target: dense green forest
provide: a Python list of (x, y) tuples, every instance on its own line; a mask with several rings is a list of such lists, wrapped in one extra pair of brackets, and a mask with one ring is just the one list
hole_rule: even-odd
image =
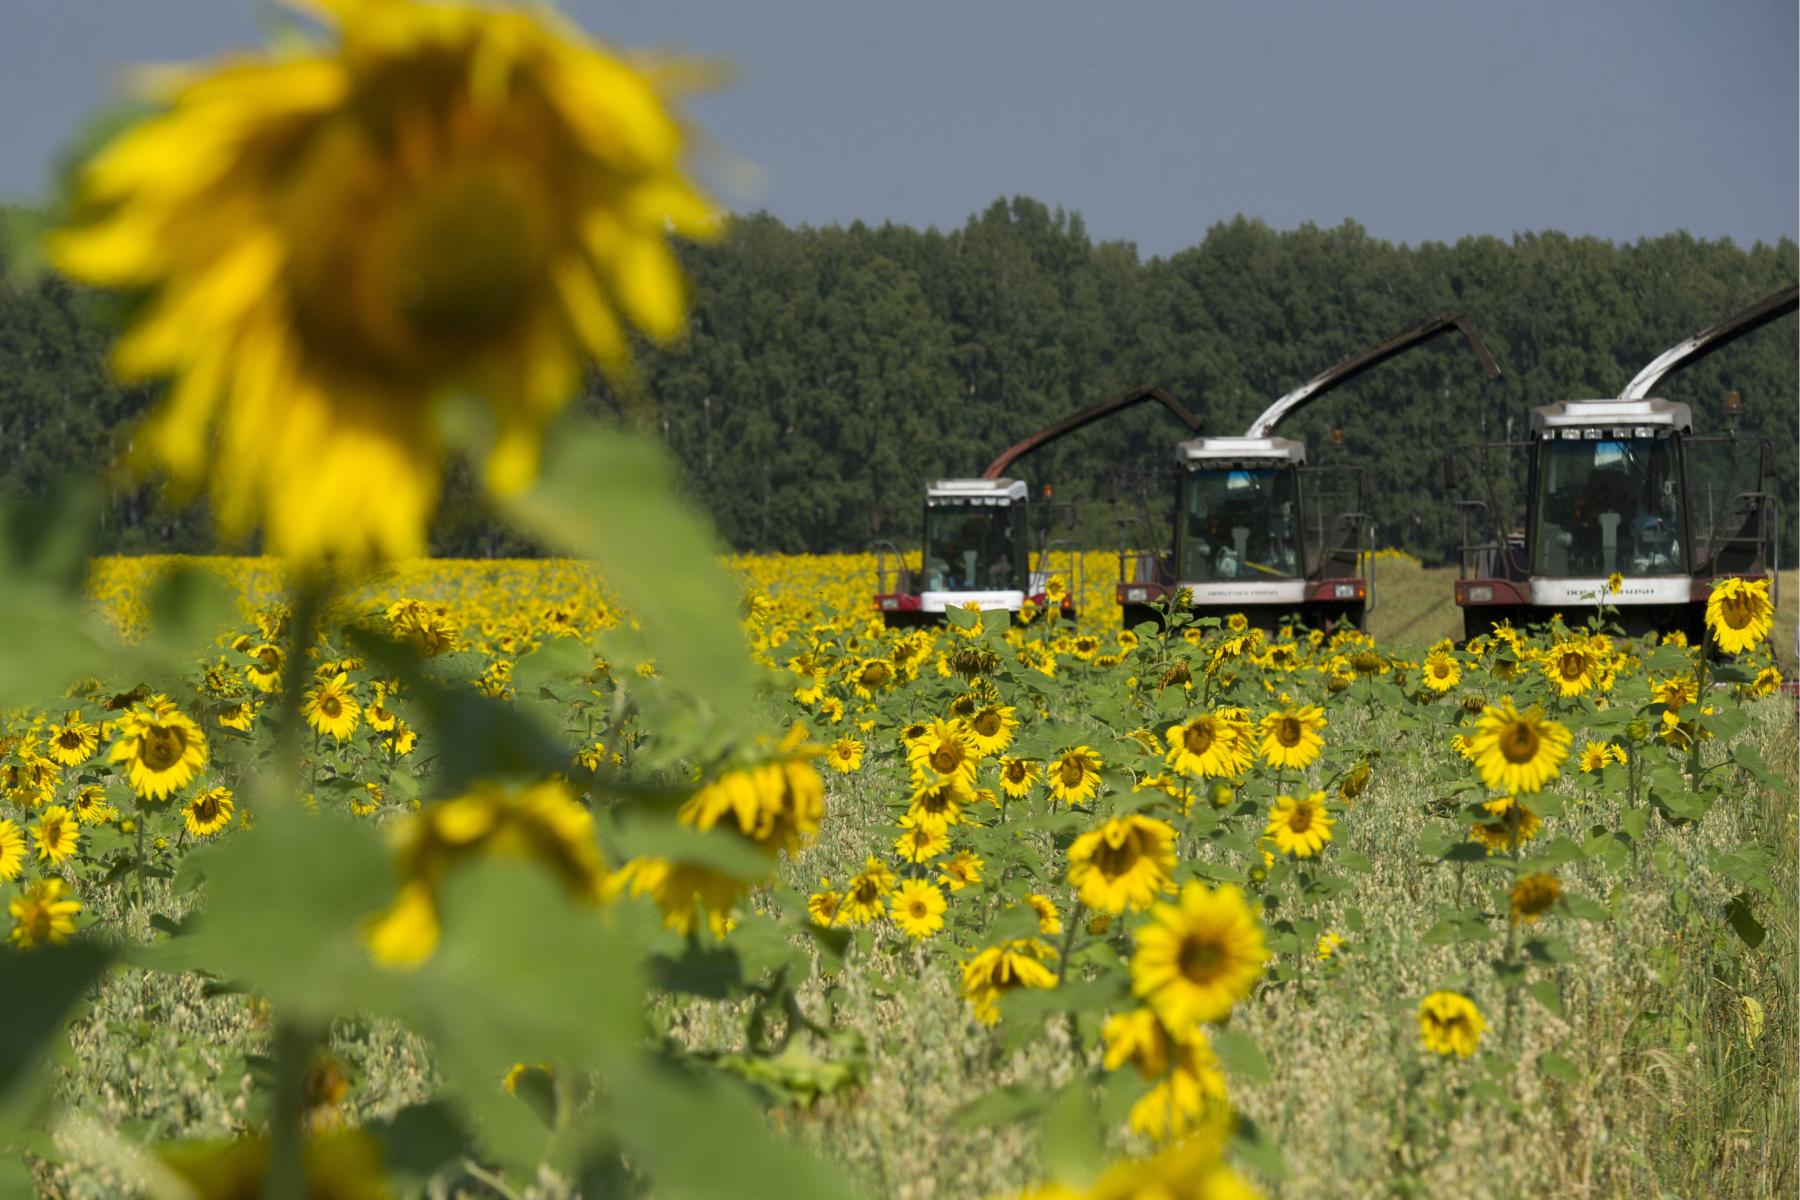
[[(1490, 385), (1457, 338), (1443, 338), (1378, 368), (1312, 406), (1281, 430), (1313, 447), (1313, 460), (1359, 462), (1369, 470), (1380, 541), (1440, 562), (1454, 542), (1455, 513), (1440, 470), (1449, 445), (1524, 433), (1528, 408), (1555, 400), (1614, 395), (1640, 366), (1676, 340), (1797, 278), (1795, 242), (1747, 248), (1675, 234), (1628, 245), (1548, 233), (1403, 246), (1372, 238), (1356, 224), (1279, 232), (1245, 217), (1213, 226), (1194, 248), (1144, 262), (1130, 244), (1092, 241), (1078, 217), (1024, 198), (998, 202), (950, 233), (891, 225), (792, 229), (766, 214), (741, 218), (720, 244), (685, 249), (697, 302), (684, 343), (642, 355), (654, 412), (633, 406), (632, 419), (654, 423), (683, 465), (687, 485), (736, 550), (860, 550), (874, 538), (917, 539), (924, 479), (976, 473), (1004, 447), (1083, 404), (1144, 383), (1165, 385), (1217, 433), (1239, 433), (1272, 398), (1351, 353), (1447, 308), (1471, 314), (1508, 377)], [(0, 289), (0, 494), (40, 494), (71, 473), (96, 471), (113, 457), (151, 396), (111, 385), (103, 368), (109, 336), (102, 303), (51, 277)], [(1136, 513), (1166, 523), (1167, 478), (1181, 428), (1159, 409), (1144, 408), (1076, 434), (1023, 462), (1016, 473), (1074, 503), (1081, 540), (1110, 546), (1119, 517)], [(1796, 490), (1796, 332), (1790, 318), (1673, 377), (1659, 392), (1693, 406), (1698, 431), (1719, 430), (1728, 389), (1744, 397), (1743, 427), (1771, 439), (1781, 497)], [(203, 513), (168, 511), (143, 488), (119, 493), (108, 511), (108, 539), (115, 549), (204, 549), (211, 543)], [(530, 549), (495, 522), (463, 472), (454, 480), (434, 540), (443, 554), (514, 553)], [(619, 410), (597, 379), (580, 403), (594, 412)]]

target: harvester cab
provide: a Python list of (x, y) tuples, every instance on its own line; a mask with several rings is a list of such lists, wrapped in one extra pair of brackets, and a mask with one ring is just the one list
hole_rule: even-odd
[(1177, 446), (1179, 477), (1172, 550), (1144, 549), (1121, 539), (1118, 598), (1125, 627), (1157, 619), (1158, 606), (1183, 595), (1196, 612), (1217, 616), (1240, 612), (1253, 624), (1267, 629), (1291, 621), (1322, 629), (1347, 622), (1361, 628), (1376, 601), (1373, 559), (1374, 524), (1368, 514), (1368, 481), (1365, 469), (1336, 462), (1309, 467), (1305, 444), (1273, 434), (1283, 419), (1374, 366), (1447, 331), (1461, 333), (1492, 379), (1501, 375), (1470, 320), (1450, 312), (1361, 351), (1280, 398), (1259, 416), (1243, 437), (1198, 437)]
[(1048, 486), (1035, 504), (1026, 483), (1007, 474), (1019, 459), (1071, 432), (1147, 400), (1159, 403), (1192, 431), (1199, 422), (1162, 387), (1144, 387), (1092, 404), (1011, 446), (974, 479), (946, 479), (930, 482), (925, 489), (924, 537), (917, 568), (893, 542), (876, 542), (876, 606), (889, 627), (939, 623), (949, 609), (969, 607), (1020, 614), (1028, 604), (1048, 614), (1074, 620), (1083, 583), (1081, 554), (1073, 542), (1056, 536), (1061, 517), (1072, 523), (1073, 507), (1051, 503)]
[(1789, 287), (1686, 339), (1648, 364), (1615, 399), (1563, 401), (1532, 410), (1528, 440), (1456, 448), (1446, 466), (1447, 481), (1457, 484), (1464, 468), (1487, 489), (1484, 497), (1461, 499), (1460, 576), (1453, 592), (1469, 639), (1507, 623), (1522, 627), (1560, 617), (1578, 625), (1607, 605), (1613, 621), (1628, 634), (1681, 632), (1697, 641), (1703, 635), (1705, 603), (1716, 580), (1730, 575), (1766, 579), (1779, 573), (1779, 505), (1765, 489), (1772, 451), (1766, 439), (1740, 433), (1735, 426), (1740, 402), (1735, 392), (1726, 399), (1727, 432), (1713, 436), (1696, 435), (1689, 405), (1651, 397), (1650, 392), (1671, 373), (1796, 310), (1797, 289)]

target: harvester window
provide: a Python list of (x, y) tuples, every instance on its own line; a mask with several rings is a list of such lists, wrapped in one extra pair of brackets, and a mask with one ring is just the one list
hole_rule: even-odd
[(1674, 444), (1669, 438), (1586, 439), (1547, 440), (1541, 444), (1536, 572), (1553, 577), (1652, 576), (1685, 571), (1680, 490)]
[(1290, 467), (1249, 469), (1199, 469), (1188, 472), (1183, 481), (1183, 517), (1179, 572), (1182, 581), (1199, 582), (1253, 578), (1294, 578), (1299, 576), (1296, 472)]
[(1018, 546), (1012, 505), (934, 505), (928, 508), (924, 563), (924, 591), (1016, 590), (1019, 586)]

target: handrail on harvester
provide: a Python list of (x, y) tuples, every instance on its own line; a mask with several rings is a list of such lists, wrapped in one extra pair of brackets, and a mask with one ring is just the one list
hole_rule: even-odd
[(1800, 287), (1789, 286), (1702, 330), (1667, 350), (1642, 369), (1619, 394), (1621, 400), (1643, 400), (1669, 374), (1693, 363), (1756, 329), (1796, 310), (1800, 303)]
[(1197, 435), (1200, 430), (1199, 421), (1167, 391), (1158, 385), (1138, 388), (1091, 405), (1033, 434), (1010, 447), (988, 465), (980, 477), (989, 480), (1002, 478), (1007, 470), (1021, 457), (1101, 418), (1146, 400), (1156, 400)]
[(1245, 437), (1267, 437), (1278, 423), (1311, 401), (1421, 342), (1451, 331), (1461, 332), (1491, 380), (1500, 380), (1503, 376), (1470, 319), (1460, 311), (1443, 314), (1360, 352), (1330, 368), (1276, 400), (1253, 422)]

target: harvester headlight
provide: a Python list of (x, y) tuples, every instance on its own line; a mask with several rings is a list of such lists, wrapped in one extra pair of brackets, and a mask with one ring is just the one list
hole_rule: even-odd
[(1477, 585), (1467, 589), (1467, 599), (1473, 603), (1491, 603), (1494, 598), (1494, 589), (1489, 585)]
[(1126, 598), (1128, 602), (1138, 603), (1147, 602), (1149, 597), (1147, 588), (1139, 587), (1126, 588)]
[(1334, 595), (1336, 599), (1355, 599), (1358, 590), (1354, 584), (1340, 583), (1334, 586)]
[(899, 607), (899, 603), (897, 599), (891, 598), (883, 598), (880, 602), (881, 608), (885, 611), (897, 611)]

